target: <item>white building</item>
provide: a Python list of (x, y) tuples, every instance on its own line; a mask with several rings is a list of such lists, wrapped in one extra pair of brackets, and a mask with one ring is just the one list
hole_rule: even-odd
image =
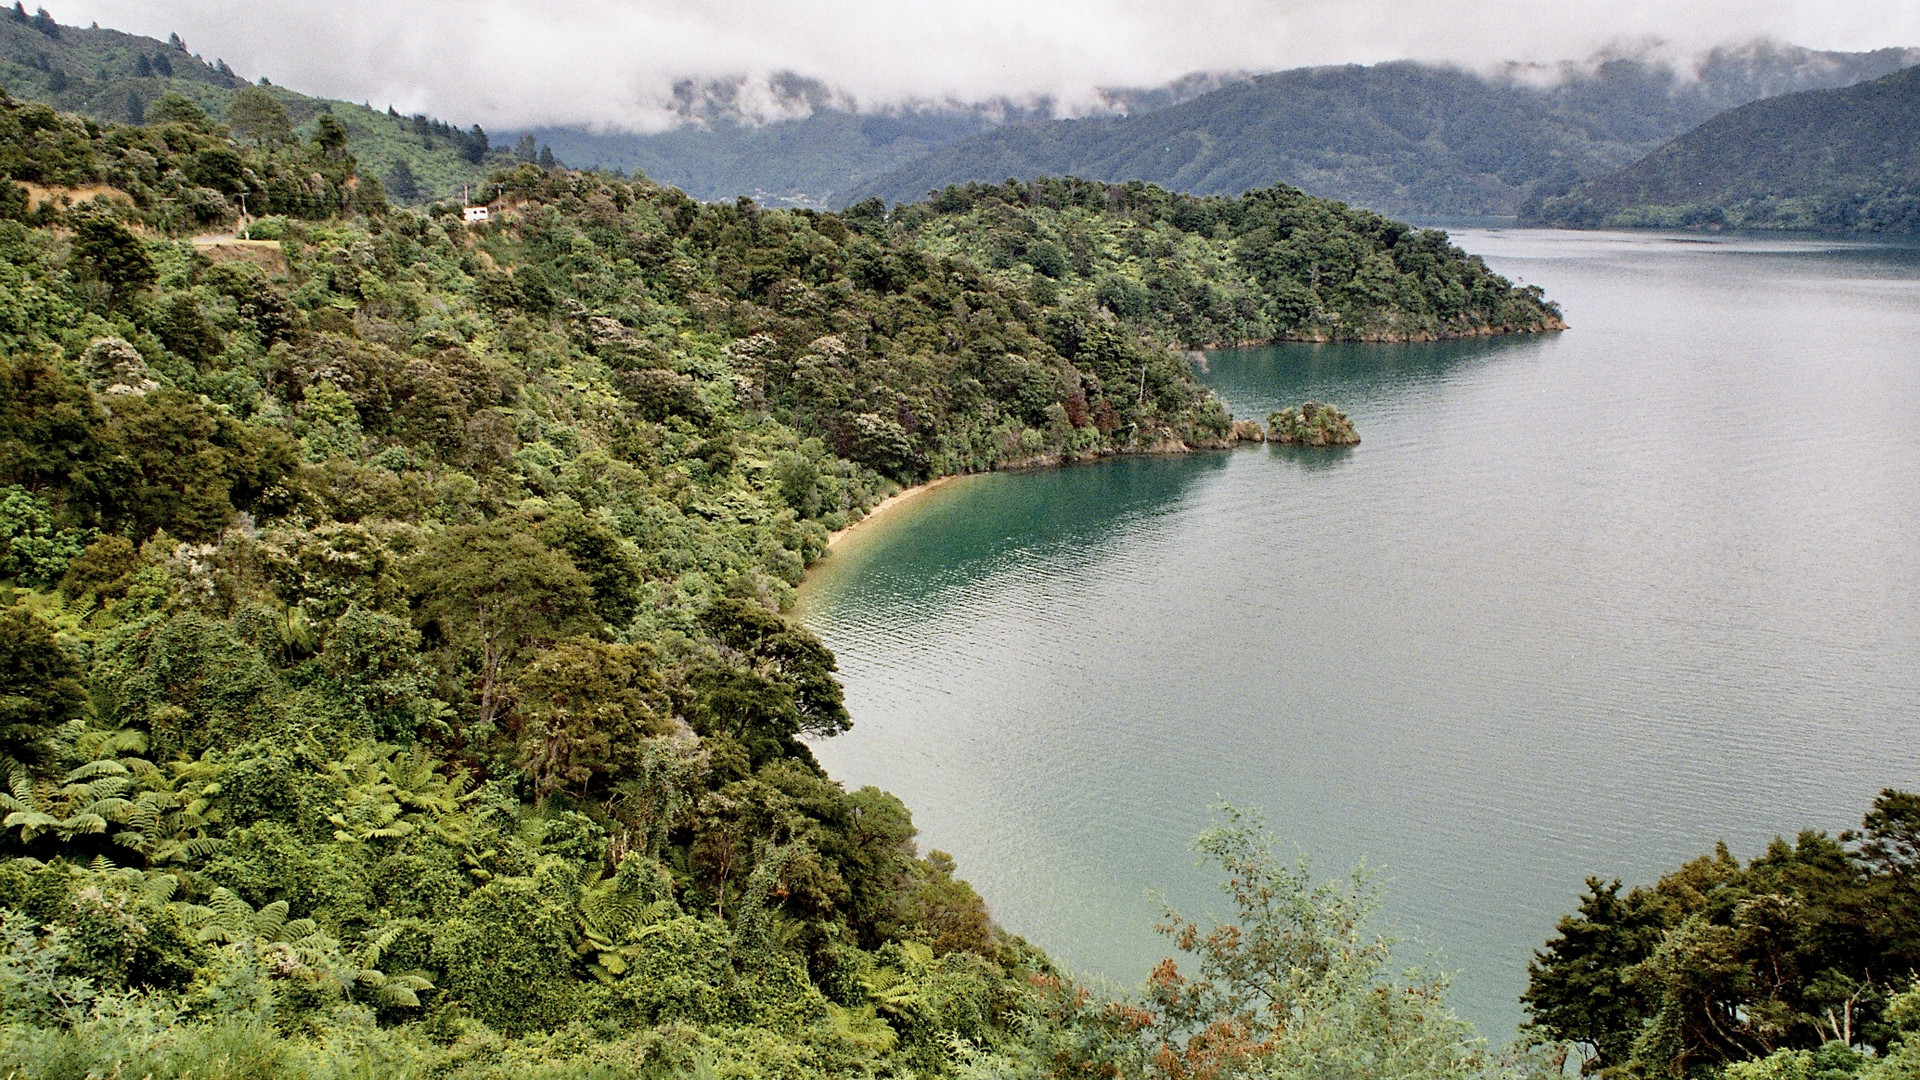
[(490, 219), (489, 207), (484, 206), (467, 206), (464, 210), (464, 220), (468, 223), (487, 223)]

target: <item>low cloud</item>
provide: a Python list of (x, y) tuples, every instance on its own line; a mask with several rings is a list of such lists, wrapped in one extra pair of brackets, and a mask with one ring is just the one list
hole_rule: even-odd
[[(77, 0), (53, 11), (62, 22), (90, 22), (160, 37), (177, 31), (196, 53), (296, 89), (503, 129), (567, 125), (654, 131), (683, 121), (688, 98), (720, 87), (748, 117), (789, 115), (823, 103), (871, 109), (941, 103), (1047, 103), (1062, 115), (1098, 110), (1108, 102), (1101, 88), (1157, 85), (1196, 71), (1263, 71), (1303, 65), (1418, 58), (1489, 69), (1507, 61), (1541, 64), (1654, 44), (1676, 56), (1763, 36), (1812, 47), (1852, 50), (1920, 44), (1920, 6), (1909, 0), (1650, 0), (1598, 3), (1588, 0), (979, 0), (760, 0), (413, 0), (307, 0), (168, 0)], [(820, 84), (796, 95), (794, 76)]]

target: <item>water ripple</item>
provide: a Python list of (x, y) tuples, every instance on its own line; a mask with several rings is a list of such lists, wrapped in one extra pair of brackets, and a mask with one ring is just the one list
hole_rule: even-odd
[(1217, 355), (1209, 379), (1242, 416), (1311, 398), (1335, 400), (1354, 417), (1367, 441), (1331, 455), (1266, 448), (974, 479), (939, 490), (827, 561), (803, 589), (803, 614), (837, 653), (857, 728), (816, 748), (836, 778), (890, 788), (914, 808), (924, 844), (953, 852), (1000, 919), (1074, 967), (1132, 981), (1166, 948), (1151, 933), (1150, 887), (1195, 910), (1220, 908), (1186, 846), (1216, 798), (1265, 807), (1281, 834), (1331, 872), (1366, 858), (1389, 879), (1388, 917), (1458, 968), (1456, 1003), (1494, 1036), (1513, 1029), (1526, 961), (1591, 872), (1642, 881), (1724, 838), (1749, 855), (1775, 832), (1850, 826), (1880, 786), (1920, 786), (1920, 263), (1913, 249), (1775, 241), (1673, 245), (1645, 235), (1502, 233), (1467, 236), (1467, 246), (1561, 299), (1575, 330), (1559, 336), (1401, 347), (1306, 347)]

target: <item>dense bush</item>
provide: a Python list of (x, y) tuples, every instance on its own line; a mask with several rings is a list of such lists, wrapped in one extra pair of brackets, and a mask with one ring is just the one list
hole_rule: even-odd
[(1590, 878), (1578, 912), (1561, 920), (1558, 934), (1535, 959), (1525, 1000), (1537, 1033), (1585, 1047), (1584, 1073), (1673, 1079), (1724, 1072), (1728, 1078), (1913, 1076), (1920, 1066), (1920, 984), (1920, 873), (1920, 796), (1889, 789), (1876, 800), (1859, 833), (1804, 832), (1792, 843), (1777, 838), (1764, 854), (1743, 865), (1723, 846), (1646, 886), (1622, 892), (1621, 882)]
[(1025, 287), (1033, 302), (1068, 309), (1049, 323), (1051, 343), (1066, 356), (1111, 380), (1120, 373), (1102, 372), (1100, 329), (1068, 314), (1078, 305), (1152, 327), (1173, 340), (1199, 347), (1267, 340), (1417, 340), (1560, 328), (1559, 310), (1535, 287), (1517, 288), (1447, 241), (1445, 232), (1419, 229), (1283, 186), (1251, 191), (1237, 198), (1187, 196), (1140, 183), (1102, 185), (1069, 178), (947, 188), (929, 203), (895, 211), (897, 223), (937, 251), (958, 253)]
[[(124, 191), (0, 222), (0, 573), (0, 750), (4, 755), (0, 1060), (15, 1074), (283, 1075), (351, 1068), (387, 1075), (901, 1075), (961, 1069), (969, 1055), (1019, 1052), (1036, 994), (1062, 985), (1043, 956), (999, 930), (946, 855), (919, 856), (906, 807), (872, 788), (849, 792), (822, 774), (805, 743), (851, 726), (829, 650), (779, 613), (828, 538), (897, 484), (956, 470), (1225, 442), (1231, 420), (1170, 348), (1148, 283), (1033, 246), (1061, 289), (1040, 302), (1020, 262), (999, 271), (943, 246), (941, 212), (916, 207), (894, 221), (707, 205), (653, 184), (525, 166), (495, 176), (492, 224), (387, 209), (357, 176), (336, 130), (293, 138), (265, 102), (231, 133), (180, 108), (149, 128), (101, 127), (4, 103), (0, 164)], [(165, 194), (187, 176), (238, 178), (274, 208), (272, 259), (165, 238), (190, 227)], [(305, 169), (355, 198), (325, 207), (282, 196), (277, 179)], [(1125, 207), (1089, 218), (1118, 237), (1139, 227)], [(123, 170), (149, 158), (166, 166), (152, 178)]]

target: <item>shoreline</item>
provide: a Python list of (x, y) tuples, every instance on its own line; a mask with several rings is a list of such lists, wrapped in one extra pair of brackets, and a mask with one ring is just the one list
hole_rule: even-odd
[(973, 474), (957, 473), (943, 476), (894, 492), (869, 508), (861, 518), (829, 534), (826, 550), (830, 551), (852, 533), (883, 515), (934, 490)]
[(1176, 439), (1142, 447), (1084, 455), (1043, 454), (1030, 458), (1004, 462), (991, 470), (947, 474), (894, 492), (873, 505), (861, 518), (838, 530), (829, 533), (823, 557), (850, 535), (877, 518), (934, 490), (964, 479), (994, 472), (1019, 472), (1068, 468), (1126, 456), (1177, 456), (1206, 451), (1230, 451), (1243, 444), (1265, 444), (1271, 442), (1258, 421), (1235, 421), (1233, 432), (1223, 439), (1190, 444)]
[(1459, 330), (1374, 333), (1351, 337), (1337, 337), (1325, 334), (1303, 335), (1290, 335), (1261, 339), (1250, 338), (1200, 344), (1172, 343), (1168, 346), (1173, 352), (1202, 353), (1288, 344), (1422, 344), (1500, 336), (1552, 333), (1571, 329), (1562, 317), (1556, 317), (1535, 327), (1486, 326)]

